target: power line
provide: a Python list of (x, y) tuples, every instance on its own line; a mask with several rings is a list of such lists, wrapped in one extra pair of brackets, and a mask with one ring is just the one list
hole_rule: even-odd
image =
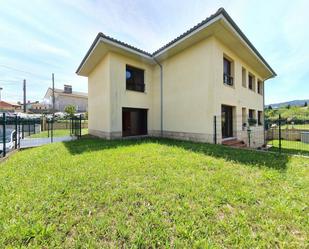
[(17, 71), (29, 74), (33, 74), (33, 73), (18, 69), (10, 66), (2, 65), (0, 63), (0, 67), (2, 67), (8, 69)]
[[(8, 66), (1, 64), (0, 63), (0, 67), (1, 67), (12, 70), (25, 73), (29, 74), (38, 78), (41, 78), (43, 80), (48, 81), (51, 79), (49, 78), (45, 78), (45, 76), (37, 74), (38, 73), (29, 72), (24, 70), (18, 69), (14, 67)], [(66, 83), (70, 80), (61, 79), (57, 79), (57, 82), (61, 82)]]
[(8, 80), (0, 79), (1, 82), (9, 82), (16, 83), (20, 83), (23, 81), (15, 80)]

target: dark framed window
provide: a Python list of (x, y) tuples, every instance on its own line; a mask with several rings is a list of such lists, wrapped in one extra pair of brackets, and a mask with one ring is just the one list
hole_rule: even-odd
[(146, 135), (147, 133), (147, 109), (133, 108), (122, 108), (122, 134), (125, 138), (125, 136), (129, 136)]
[(252, 75), (250, 73), (248, 76), (248, 87), (250, 90), (254, 90), (254, 79)]
[(254, 110), (250, 109), (249, 110), (249, 119), (253, 119), (254, 117)]
[(233, 85), (232, 68), (232, 62), (226, 58), (224, 56), (223, 61), (223, 81), (224, 83), (232, 86)]
[(145, 91), (144, 76), (144, 70), (127, 65), (126, 65), (126, 89), (136, 91), (143, 92)]
[(262, 111), (258, 111), (258, 125), (262, 125), (262, 120), (263, 116), (262, 115)]
[(263, 84), (259, 79), (258, 82), (258, 89), (257, 89), (259, 94), (263, 94)]

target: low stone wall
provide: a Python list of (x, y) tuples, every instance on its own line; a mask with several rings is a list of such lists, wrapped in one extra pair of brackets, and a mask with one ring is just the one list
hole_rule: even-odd
[[(197, 133), (183, 132), (167, 131), (163, 131), (163, 137), (168, 138), (180, 140), (189, 141), (201, 142), (210, 143), (214, 143), (214, 135), (212, 134)], [(153, 130), (151, 131), (149, 131), (149, 136), (157, 137), (161, 137), (161, 131)]]
[(89, 129), (88, 133), (93, 136), (109, 140), (113, 139), (117, 139), (122, 138), (122, 132), (107, 132), (91, 129)]
[[(298, 129), (282, 129), (281, 131), (281, 135), (282, 139), (292, 141), (300, 141), (301, 139), (301, 133), (304, 132), (308, 132), (308, 130)], [(273, 129), (271, 129), (267, 130), (266, 134), (267, 140), (278, 140), (279, 138), (279, 129), (277, 128)]]
[[(69, 121), (65, 122), (54, 122), (53, 125), (53, 129), (56, 130), (71, 129), (71, 122)], [(84, 129), (84, 128), (88, 128), (88, 123), (86, 122), (82, 122), (81, 124), (81, 128)], [(47, 130), (48, 128), (48, 124), (45, 122), (43, 125), (43, 130)]]

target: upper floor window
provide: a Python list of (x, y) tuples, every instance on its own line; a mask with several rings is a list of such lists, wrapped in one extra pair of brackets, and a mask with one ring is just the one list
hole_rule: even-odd
[(248, 88), (251, 90), (255, 91), (255, 79), (253, 75), (251, 74), (249, 74), (248, 77)]
[(246, 77), (247, 74), (246, 69), (242, 67), (242, 85), (243, 87), (247, 87), (247, 81), (246, 83), (247, 75)]
[(127, 65), (126, 66), (126, 89), (136, 91), (143, 92), (145, 91), (144, 76), (144, 70), (140, 69)]
[(226, 58), (224, 56), (223, 61), (223, 81), (224, 83), (229, 85), (231, 86), (233, 85), (232, 68), (232, 62)]
[(259, 94), (263, 95), (263, 82), (259, 80), (258, 81), (258, 85), (257, 89)]

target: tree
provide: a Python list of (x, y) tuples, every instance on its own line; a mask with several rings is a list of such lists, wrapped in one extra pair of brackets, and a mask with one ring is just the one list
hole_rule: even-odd
[(307, 102), (305, 102), (304, 105), (304, 107), (307, 107)]
[(286, 108), (289, 109), (290, 109), (291, 105), (289, 103)]
[(268, 107), (269, 110), (272, 110), (272, 106), (270, 104)]
[(70, 117), (73, 117), (76, 112), (76, 107), (73, 105), (70, 105), (66, 106), (64, 110), (66, 114), (67, 113)]

